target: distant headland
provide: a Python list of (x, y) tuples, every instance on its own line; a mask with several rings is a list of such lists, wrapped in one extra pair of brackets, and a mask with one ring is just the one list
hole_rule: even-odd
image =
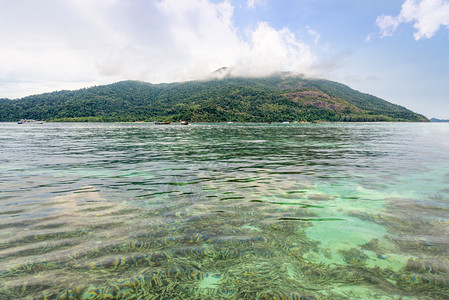
[(449, 122), (449, 119), (442, 119), (432, 118), (431, 117), (430, 122)]

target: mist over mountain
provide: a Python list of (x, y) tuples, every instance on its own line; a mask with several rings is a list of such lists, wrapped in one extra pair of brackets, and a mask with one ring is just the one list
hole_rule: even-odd
[(59, 91), (25, 97), (17, 100), (0, 99), (0, 121), (16, 121), (24, 118), (52, 121), (92, 121), (96, 122), (135, 121), (171, 121), (186, 120), (194, 122), (263, 122), (296, 121), (409, 121), (417, 122), (429, 120), (424, 116), (374, 96), (356, 91), (345, 85), (327, 80), (307, 79), (286, 73), (264, 78), (237, 78), (231, 76), (232, 70), (227, 68), (220, 68), (212, 75), (214, 79), (206, 81), (195, 81), (160, 84), (153, 84), (137, 81), (125, 81), (72, 91)]

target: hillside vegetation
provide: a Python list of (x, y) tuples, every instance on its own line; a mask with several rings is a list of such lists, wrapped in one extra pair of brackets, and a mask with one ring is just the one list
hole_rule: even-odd
[(18, 100), (0, 99), (0, 121), (16, 121), (24, 118), (51, 121), (91, 121), (95, 122), (170, 121), (186, 120), (194, 122), (221, 122), (225, 121), (244, 122), (313, 121), (317, 120), (328, 121), (429, 121), (423, 116), (415, 113), (401, 106), (390, 103), (377, 97), (356, 91), (342, 84), (325, 80), (312, 80), (295, 77), (274, 76), (265, 78), (229, 78), (207, 81), (193, 81), (182, 83), (156, 84), (134, 81), (126, 81), (72, 91), (60, 91), (30, 96)]

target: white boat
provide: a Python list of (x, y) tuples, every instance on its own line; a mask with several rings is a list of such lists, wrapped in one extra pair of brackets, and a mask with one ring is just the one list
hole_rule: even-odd
[(19, 121), (18, 124), (43, 124), (44, 122), (43, 120), (39, 121), (32, 119), (23, 119)]

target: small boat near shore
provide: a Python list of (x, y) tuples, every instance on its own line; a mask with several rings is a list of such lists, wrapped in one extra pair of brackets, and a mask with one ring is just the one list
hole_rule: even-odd
[(184, 121), (180, 120), (180, 125), (187, 125), (190, 123), (188, 121)]
[(43, 120), (39, 121), (32, 119), (23, 119), (19, 121), (18, 120), (17, 124), (43, 124), (44, 122)]
[(162, 122), (154, 121), (156, 122), (152, 122), (156, 125), (168, 125), (172, 123), (170, 122)]

